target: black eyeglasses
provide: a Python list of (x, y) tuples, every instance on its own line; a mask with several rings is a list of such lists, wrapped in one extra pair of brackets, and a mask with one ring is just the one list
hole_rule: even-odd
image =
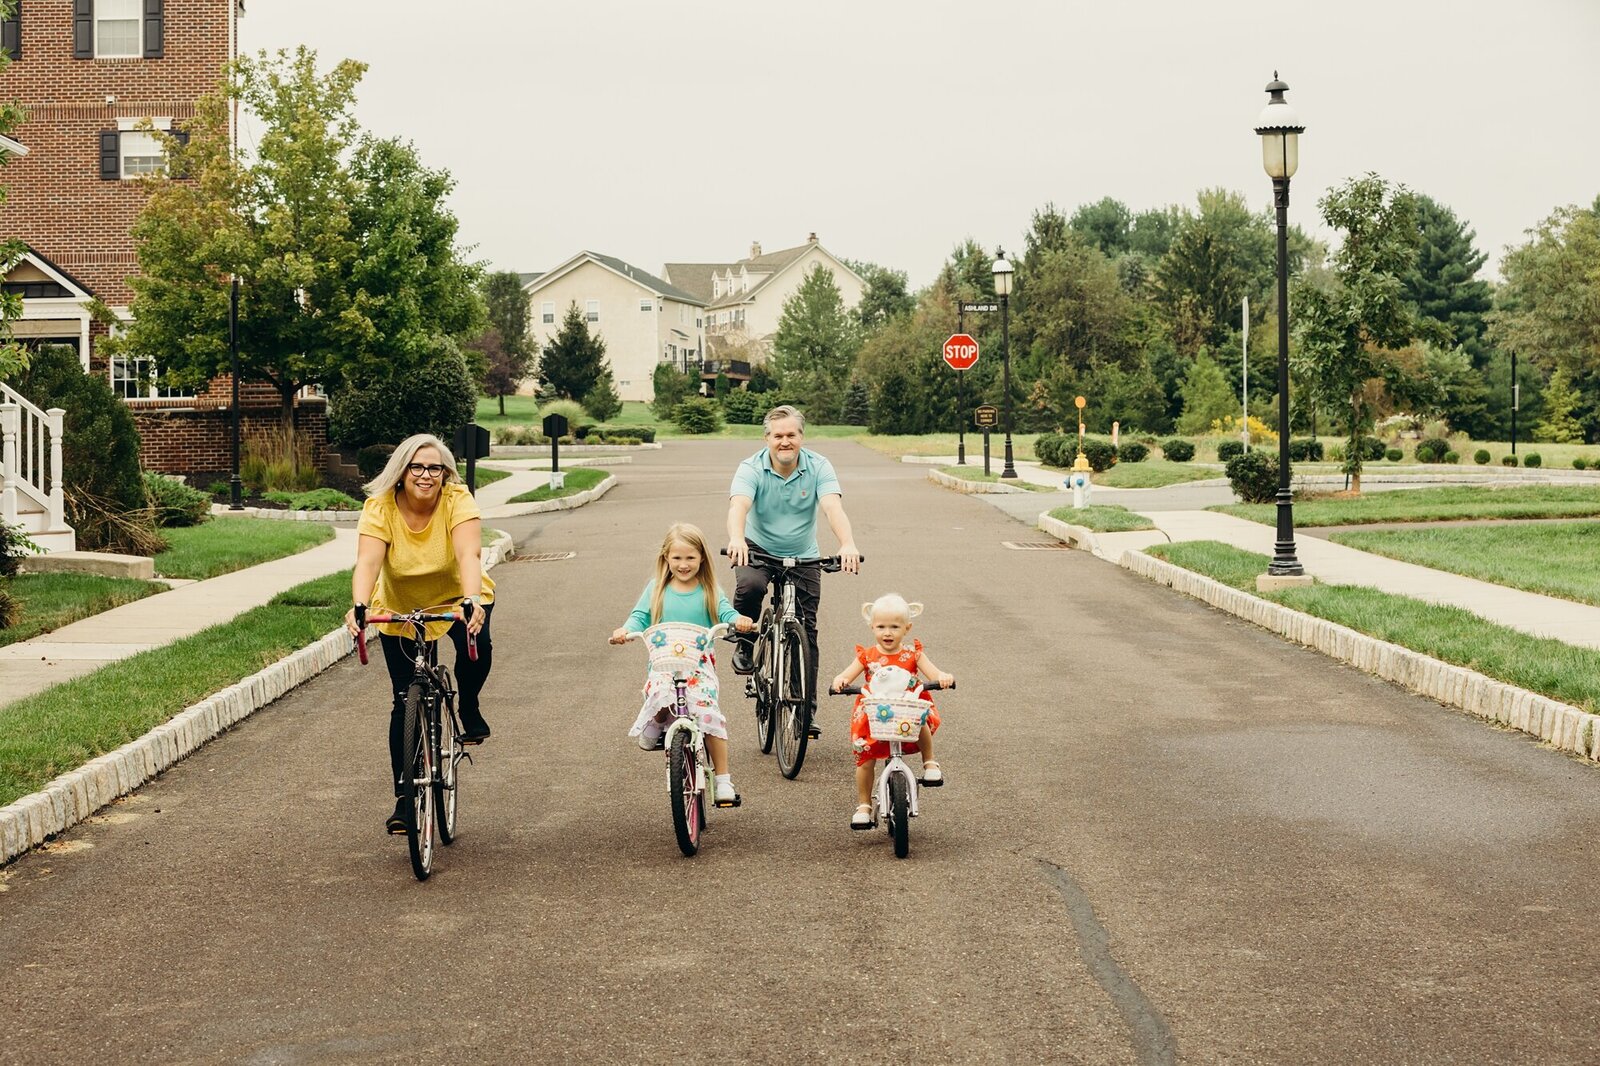
[(414, 477), (420, 478), (425, 475), (432, 478), (440, 478), (448, 468), (441, 464), (410, 463), (405, 469)]

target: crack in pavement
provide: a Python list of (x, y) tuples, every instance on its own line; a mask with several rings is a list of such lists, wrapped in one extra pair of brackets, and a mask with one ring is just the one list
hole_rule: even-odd
[(1092, 977), (1104, 990), (1131, 1030), (1132, 1045), (1141, 1066), (1169, 1066), (1176, 1061), (1176, 1039), (1162, 1016), (1109, 951), (1109, 934), (1094, 913), (1090, 899), (1064, 869), (1044, 859), (1037, 859), (1047, 878), (1059, 891), (1065, 903), (1085, 962)]

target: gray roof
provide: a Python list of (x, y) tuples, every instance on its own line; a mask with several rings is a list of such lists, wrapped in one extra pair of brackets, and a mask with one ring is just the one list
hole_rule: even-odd
[(705, 299), (695, 295), (624, 261), (616, 258), (587, 250), (583, 253), (613, 270), (626, 276), (664, 296), (678, 301), (702, 306), (706, 303)]
[(727, 294), (707, 305), (714, 308), (738, 305), (749, 301), (780, 272), (813, 248), (820, 247), (814, 240), (802, 245), (765, 254), (758, 257), (742, 259), (725, 267), (713, 264), (709, 265), (714, 272), (729, 268), (736, 270), (742, 267), (752, 274), (762, 274), (766, 275), (747, 292)]
[(539, 278), (543, 276), (544, 272), (525, 272), (518, 275), (522, 285), (525, 288)]
[(685, 291), (695, 294), (700, 300), (707, 303), (711, 301), (713, 292), (712, 275), (726, 270), (734, 264), (720, 263), (669, 263), (664, 265), (664, 272), (668, 281)]

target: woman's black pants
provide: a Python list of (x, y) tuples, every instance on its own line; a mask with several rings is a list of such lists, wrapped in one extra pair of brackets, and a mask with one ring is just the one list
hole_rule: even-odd
[[(463, 621), (453, 624), (448, 634), (455, 647), (455, 674), (458, 692), (458, 705), (464, 722), (469, 724), (480, 718), (479, 695), (489, 673), (492, 660), (491, 618), (494, 604), (481, 604), (485, 614), (484, 624), (477, 636), (477, 660), (468, 657), (466, 625)], [(404, 715), (406, 695), (415, 672), (413, 661), (415, 641), (380, 633), (380, 641), (393, 688), (393, 701), (389, 730), (389, 744), (396, 797), (402, 794), (401, 782), (408, 754), (404, 735)]]

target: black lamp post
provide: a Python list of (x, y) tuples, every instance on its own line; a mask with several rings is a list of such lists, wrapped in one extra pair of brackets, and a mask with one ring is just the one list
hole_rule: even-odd
[(995, 291), (1000, 300), (1002, 316), (1002, 347), (1004, 374), (1004, 411), (1005, 425), (1004, 466), (999, 476), (1003, 479), (1017, 479), (1018, 475), (1014, 466), (1012, 437), (1013, 423), (1013, 410), (1010, 359), (1009, 352), (1008, 299), (1012, 289), (1014, 267), (1004, 258), (1003, 249), (997, 248), (997, 257), (992, 266)]
[(1275, 71), (1274, 80), (1265, 87), (1271, 98), (1260, 115), (1255, 131), (1261, 137), (1264, 166), (1273, 183), (1277, 226), (1277, 275), (1279, 442), (1279, 487), (1276, 495), (1277, 513), (1277, 536), (1274, 555), (1267, 573), (1272, 576), (1299, 576), (1305, 573), (1295, 554), (1290, 476), (1289, 440), (1290, 436), (1289, 409), (1287, 244), (1287, 213), (1290, 183), (1298, 164), (1298, 135), (1305, 130), (1294, 110), (1283, 98), (1288, 86), (1279, 80)]
[(230, 424), (231, 448), (230, 505), (229, 510), (242, 510), (242, 487), (240, 477), (240, 398), (238, 340), (238, 313), (240, 290), (240, 278), (236, 273), (231, 276), (229, 315), (229, 334), (231, 369), (231, 413)]

